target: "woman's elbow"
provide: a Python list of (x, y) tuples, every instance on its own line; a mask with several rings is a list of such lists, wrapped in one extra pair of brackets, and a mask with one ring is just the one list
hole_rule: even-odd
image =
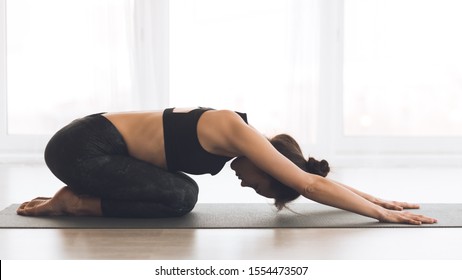
[(326, 179), (322, 177), (317, 175), (310, 174), (310, 175), (305, 186), (304, 187), (303, 191), (303, 195), (308, 198), (314, 197), (315, 196), (319, 193), (322, 188), (323, 182)]

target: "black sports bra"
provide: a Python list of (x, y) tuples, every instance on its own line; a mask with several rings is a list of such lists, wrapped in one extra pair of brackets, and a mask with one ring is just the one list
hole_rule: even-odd
[[(229, 157), (217, 155), (207, 152), (200, 144), (197, 133), (197, 125), (200, 117), (205, 112), (213, 109), (200, 107), (187, 112), (173, 112), (174, 108), (164, 109), (163, 116), (164, 141), (167, 167), (168, 170), (173, 172), (178, 171), (197, 175), (209, 173), (215, 176), (231, 158)], [(247, 123), (247, 116), (243, 113), (235, 112), (240, 115), (243, 120)]]

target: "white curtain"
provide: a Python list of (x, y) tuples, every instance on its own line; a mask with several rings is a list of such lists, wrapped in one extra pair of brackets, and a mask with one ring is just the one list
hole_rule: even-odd
[(77, 117), (95, 112), (146, 109), (157, 105), (161, 107), (166, 104), (165, 97), (168, 91), (168, 72), (163, 69), (168, 62), (168, 29), (163, 22), (168, 22), (168, 2), (163, 0), (152, 1), (144, 0), (9, 0), (7, 4), (7, 18), (8, 134), (50, 134), (69, 121)]
[(8, 142), (13, 146), (21, 142), (24, 149), (28, 148), (28, 135), (49, 135), (76, 117), (96, 112), (106, 111), (158, 109), (167, 106), (208, 106), (233, 109), (248, 112), (252, 124), (267, 135), (284, 132), (292, 134), (304, 145), (315, 144), (318, 85), (318, 0), (222, 0), (218, 1), (198, 0), (191, 1), (143, 0), (7, 0), (8, 30), (8, 68), (8, 135), (23, 135), (22, 141)]
[(291, 0), (289, 3), (289, 28), (288, 53), (289, 69), (288, 96), (290, 101), (287, 110), (290, 116), (288, 123), (290, 130), (296, 133), (303, 141), (303, 146), (308, 146), (312, 149), (318, 144), (319, 140), (318, 130), (320, 101), (319, 97), (320, 59), (320, 6), (317, 0)]
[(134, 82), (133, 91), (134, 95), (139, 99), (136, 108), (145, 110), (149, 110), (165, 108), (168, 104), (169, 86), (169, 0), (134, 0), (134, 8), (132, 20), (134, 26), (130, 48), (130, 52), (133, 56), (134, 67), (132, 73), (132, 78)]
[(218, 1), (202, 0), (179, 0), (170, 2), (170, 77), (171, 81), (170, 94), (170, 104), (174, 106), (206, 106), (239, 110), (249, 113), (249, 122), (268, 136), (278, 133), (290, 133), (305, 147), (316, 142), (318, 79), (319, 21), (317, 0), (222, 0)]

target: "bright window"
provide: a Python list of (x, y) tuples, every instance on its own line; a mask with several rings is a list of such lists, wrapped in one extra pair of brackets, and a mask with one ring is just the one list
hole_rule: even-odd
[(343, 121), (345, 136), (462, 136), (462, 35), (462, 18), (459, 14), (462, 10), (462, 2), (455, 0), (349, 0), (344, 2), (344, 84), (343, 101), (344, 117)]
[(266, 132), (281, 130), (287, 122), (287, 112), (290, 100), (287, 95), (287, 60), (288, 8), (287, 1), (275, 0), (228, 0), (224, 1), (204, 0), (177, 0), (170, 2), (170, 105), (175, 106), (208, 106), (217, 108), (234, 109), (249, 113), (253, 125)]
[(50, 134), (78, 116), (103, 111), (140, 110), (160, 109), (166, 106), (206, 106), (231, 109), (248, 113), (250, 123), (266, 135), (285, 132), (293, 135), (310, 155), (330, 158), (334, 156), (426, 154), (442, 156), (461, 154), (460, 141), (462, 134), (462, 71), (461, 2), (456, 0), (350, 0), (344, 1), (300, 0), (175, 0), (0, 0), (0, 13), (7, 16), (0, 19), (0, 150), (4, 152), (41, 152)]
[(316, 77), (317, 72), (316, 47), (319, 42), (316, 37), (318, 25), (316, 21), (318, 11), (313, 1), (257, 0), (176, 0), (170, 2), (169, 26), (170, 30), (170, 106), (207, 106), (219, 109), (231, 109), (248, 113), (250, 123), (267, 136), (271, 136), (278, 133), (290, 133), (305, 147), (316, 143), (317, 97), (318, 93)]
[(6, 2), (7, 84), (7, 135), (24, 134), (50, 134), (74, 118), (87, 114), (107, 110), (117, 110), (132, 109), (135, 105), (136, 98), (131, 90), (132, 82), (129, 46), (131, 42), (130, 1), (126, 0), (10, 0)]

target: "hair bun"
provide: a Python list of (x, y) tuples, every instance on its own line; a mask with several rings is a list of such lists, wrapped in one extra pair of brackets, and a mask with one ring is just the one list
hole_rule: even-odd
[(319, 161), (310, 156), (308, 160), (306, 163), (307, 172), (319, 175), (325, 178), (330, 171), (330, 168), (329, 163), (325, 160), (323, 160)]

